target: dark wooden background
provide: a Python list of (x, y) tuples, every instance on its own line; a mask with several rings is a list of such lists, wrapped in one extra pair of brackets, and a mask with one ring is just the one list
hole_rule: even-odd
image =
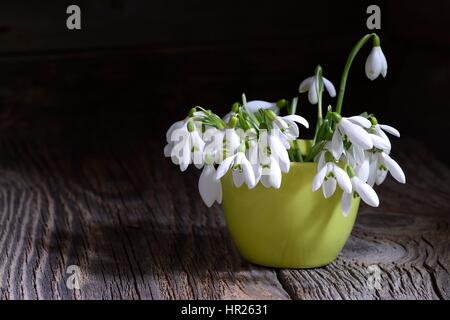
[[(446, 1), (361, 1), (188, 1), (174, 0), (140, 1), (122, 0), (28, 2), (7, 0), (0, 3), (0, 298), (92, 298), (140, 299), (159, 298), (284, 298), (304, 299), (407, 298), (448, 299), (450, 295), (449, 172), (447, 155), (450, 113), (448, 99), (450, 84), (450, 2)], [(364, 65), (369, 47), (356, 60), (350, 78), (343, 112), (348, 115), (368, 110), (376, 114), (381, 121), (399, 128), (403, 138), (394, 145), (394, 156), (405, 169), (409, 184), (402, 186), (389, 181), (379, 190), (383, 203), (377, 210), (362, 206), (354, 232), (337, 261), (326, 268), (299, 271), (262, 268), (243, 262), (230, 240), (219, 205), (209, 210), (202, 203), (195, 187), (198, 174), (191, 170), (184, 175), (161, 155), (165, 130), (174, 121), (183, 117), (192, 105), (200, 104), (225, 113), (244, 91), (249, 98), (272, 100), (296, 96), (299, 82), (311, 74), (318, 62), (336, 86), (350, 48), (366, 31), (366, 7), (374, 2), (382, 9), (382, 45), (389, 64), (388, 78), (372, 82), (365, 78)], [(67, 4), (78, 3), (82, 9), (82, 31), (68, 31), (65, 26)], [(82, 267), (82, 291), (70, 291), (65, 286), (65, 268), (72, 263)], [(380, 267), (382, 288), (367, 288), (367, 270), (372, 264)], [(313, 122), (315, 112), (302, 95), (299, 109)]]
[[(311, 74), (318, 63), (322, 64), (326, 76), (338, 86), (340, 74), (351, 46), (366, 32), (367, 1), (248, 1), (141, 1), (99, 0), (93, 1), (44, 1), (38, 5), (23, 1), (1, 1), (0, 10), (0, 108), (11, 108), (18, 114), (47, 108), (69, 116), (64, 126), (69, 134), (80, 125), (87, 130), (99, 130), (99, 134), (112, 128), (122, 136), (121, 130), (130, 124), (126, 132), (140, 136), (143, 130), (156, 137), (174, 120), (182, 117), (191, 106), (197, 104), (210, 106), (224, 113), (243, 91), (250, 97), (270, 100), (296, 96), (299, 82)], [(446, 154), (441, 142), (449, 133), (448, 89), (450, 85), (450, 3), (443, 1), (429, 1), (426, 5), (412, 1), (376, 1), (382, 11), (382, 45), (389, 62), (388, 78), (371, 82), (364, 76), (364, 63), (370, 48), (365, 49), (357, 59), (351, 73), (344, 111), (348, 114), (371, 110), (384, 122), (398, 126), (404, 134), (419, 138), (442, 157)], [(68, 31), (65, 26), (65, 7), (71, 2), (79, 4), (82, 9), (82, 31)], [(314, 110), (303, 95), (300, 110), (312, 121)], [(90, 115), (88, 123), (77, 123), (78, 116), (86, 111)], [(149, 125), (136, 126), (135, 119)]]

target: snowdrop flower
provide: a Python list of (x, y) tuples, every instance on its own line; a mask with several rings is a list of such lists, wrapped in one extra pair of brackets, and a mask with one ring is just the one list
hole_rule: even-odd
[[(175, 142), (172, 138), (172, 136), (173, 132), (179, 129), (180, 129), (187, 124), (190, 119), (194, 124), (197, 130), (201, 130), (202, 124), (199, 120), (200, 117), (204, 116), (204, 112), (202, 111), (197, 111), (193, 107), (188, 114), (191, 115), (182, 120), (176, 122), (171, 125), (168, 130), (166, 134), (166, 138), (167, 144), (164, 148), (164, 153), (165, 157), (171, 157), (172, 150), (174, 146)], [(193, 116), (194, 118), (190, 117)]]
[(248, 157), (253, 165), (256, 184), (260, 181), (264, 186), (268, 188), (270, 187), (279, 188), (281, 184), (281, 172), (288, 172), (290, 168), (290, 160), (286, 149), (282, 144), (278, 136), (272, 133), (268, 134), (266, 130), (262, 129), (260, 132), (260, 136), (256, 143), (254, 142), (250, 142), (248, 152), (249, 156)]
[(278, 116), (273, 113), (269, 112), (267, 114), (272, 121), (272, 128), (280, 131), (281, 135), (279, 137), (285, 148), (288, 149), (290, 148), (289, 141), (295, 140), (299, 135), (299, 129), (297, 123), (302, 125), (307, 128), (309, 128), (309, 124), (307, 120), (301, 116), (297, 115)]
[(222, 178), (226, 174), (230, 168), (232, 168), (233, 180), (235, 186), (239, 187), (245, 182), (250, 189), (254, 187), (256, 183), (254, 172), (251, 164), (248, 159), (247, 159), (242, 149), (235, 154), (223, 160), (217, 169), (216, 178), (218, 180)]
[(406, 179), (405, 175), (403, 171), (396, 161), (390, 157), (387, 153), (383, 152), (376, 152), (372, 154), (370, 161), (369, 175), (367, 183), (372, 186), (376, 184), (379, 185), (384, 182), (388, 172), (390, 172), (394, 179), (403, 184), (406, 183)]
[(386, 59), (378, 43), (378, 46), (374, 46), (371, 51), (366, 61), (365, 68), (366, 76), (372, 81), (379, 77), (380, 73), (384, 78), (387, 73), (387, 68), (388, 68)]
[[(351, 181), (352, 189), (365, 203), (369, 205), (377, 208), (379, 204), (379, 200), (378, 196), (371, 186), (359, 178), (355, 173), (351, 167), (347, 167), (347, 171)], [(344, 216), (347, 216), (351, 205), (352, 193), (350, 192), (343, 192), (341, 200), (341, 205), (343, 212)]]
[(266, 109), (271, 110), (276, 114), (280, 113), (279, 112), (279, 108), (276, 102), (270, 102), (259, 100), (251, 100), (253, 101), (248, 101), (246, 105), (248, 111), (254, 113), (258, 112), (259, 109)]
[(335, 193), (337, 183), (345, 192), (352, 193), (352, 185), (350, 179), (345, 171), (337, 165), (332, 155), (329, 151), (325, 151), (324, 157), (326, 162), (322, 167), (318, 166), (319, 170), (313, 180), (312, 191), (315, 192), (322, 186), (322, 191), (326, 199), (330, 197)]
[(220, 204), (222, 200), (222, 190), (221, 181), (216, 179), (216, 169), (212, 163), (212, 159), (208, 159), (210, 160), (204, 167), (199, 179), (198, 186), (201, 197), (205, 204), (210, 207), (216, 202)]
[[(386, 151), (388, 152), (388, 154), (391, 149), (391, 145), (390, 140), (386, 134), (385, 132), (386, 132), (397, 137), (400, 137), (400, 132), (396, 129), (393, 127), (386, 125), (382, 124), (378, 124), (375, 118), (372, 118), (375, 123), (372, 127), (374, 134), (383, 139), (386, 146), (387, 147), (383, 148), (378, 147), (378, 148)], [(375, 144), (374, 142), (374, 146), (377, 147)]]
[(166, 139), (167, 143), (165, 147), (164, 148), (164, 153), (165, 157), (171, 157), (171, 153), (174, 145), (174, 143), (172, 140), (172, 133), (176, 130), (181, 129), (186, 123), (188, 119), (187, 117), (186, 119), (178, 121), (172, 124), (169, 128), (166, 134)]
[(195, 166), (200, 169), (203, 165), (203, 151), (205, 144), (198, 132), (193, 121), (189, 120), (180, 128), (174, 129), (170, 138), (173, 144), (170, 156), (175, 164), (179, 164), (181, 171), (185, 171), (190, 163), (194, 163)]
[(355, 116), (347, 118), (337, 115), (336, 117), (337, 125), (332, 137), (332, 151), (334, 158), (339, 160), (344, 151), (344, 147), (343, 143), (344, 139), (343, 136), (347, 136), (348, 140), (354, 145), (365, 150), (373, 148), (374, 144), (373, 139), (369, 134), (364, 128), (371, 128), (371, 122), (365, 118), (361, 116)]
[[(279, 108), (276, 102), (269, 102), (261, 100), (254, 100), (246, 102), (246, 106), (248, 111), (254, 113), (258, 112), (259, 109), (263, 109), (272, 110), (277, 116), (279, 113)], [(236, 103), (232, 106), (232, 110), (222, 118), (227, 123), (229, 122), (231, 117), (237, 113), (239, 107), (239, 103)]]
[[(289, 172), (290, 166), (290, 161), (288, 153), (280, 138), (275, 134), (272, 133), (267, 136), (269, 149), (270, 149), (270, 154), (278, 163), (282, 172), (286, 173)], [(265, 141), (261, 139), (265, 139), (264, 134), (260, 132), (260, 137), (260, 141)], [(260, 143), (260, 148), (264, 147)]]
[(203, 134), (203, 139), (205, 143), (205, 146), (203, 151), (205, 159), (208, 157), (208, 159), (213, 159), (212, 161), (215, 163), (220, 163), (223, 155), (223, 147), (224, 143), (223, 143), (226, 132), (225, 130), (221, 130), (214, 128), (208, 128)]
[(262, 170), (260, 180), (263, 185), (267, 188), (273, 187), (277, 189), (279, 189), (281, 184), (281, 178), (282, 178), (280, 166), (274, 157), (270, 156), (267, 163), (261, 166)]
[[(317, 104), (318, 102), (318, 78), (315, 74), (314, 76), (309, 77), (302, 81), (299, 87), (299, 93), (303, 93), (308, 91), (308, 98), (310, 103), (313, 104)], [(327, 79), (324, 77), (322, 77), (323, 84), (325, 88), (328, 92), (331, 97), (335, 97), (336, 95), (336, 91), (333, 84)]]

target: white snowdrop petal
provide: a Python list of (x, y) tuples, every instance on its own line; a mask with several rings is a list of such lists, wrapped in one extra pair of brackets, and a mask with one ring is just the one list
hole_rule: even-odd
[(351, 206), (352, 194), (343, 192), (341, 200), (341, 205), (343, 213), (344, 216), (347, 217)]
[(313, 180), (312, 187), (312, 191), (314, 192), (318, 190), (322, 184), (327, 173), (328, 169), (328, 168), (326, 165), (322, 167), (315, 176)]
[(391, 174), (398, 182), (402, 183), (406, 183), (406, 179), (405, 175), (403, 171), (396, 161), (389, 156), (389, 155), (383, 153), (382, 156), (385, 163), (388, 168), (388, 169)]
[(400, 133), (397, 129), (393, 127), (388, 125), (381, 124), (379, 125), (382, 130), (388, 132), (388, 133), (397, 137), (400, 137)]
[(189, 162), (185, 161), (180, 161), (180, 168), (181, 172), (183, 172), (188, 168), (189, 164)]
[(217, 180), (217, 184), (216, 201), (219, 205), (220, 204), (222, 203), (223, 194), (222, 187), (220, 179), (218, 182)]
[(307, 78), (300, 83), (299, 90), (300, 93), (304, 93), (304, 92), (308, 91), (314, 79), (314, 76), (312, 76)]
[(369, 175), (367, 181), (365, 182), (371, 186), (374, 186), (375, 182), (376, 182), (378, 166), (378, 156), (376, 155), (374, 155), (370, 161), (369, 171)]
[(217, 198), (217, 190), (218, 192), (217, 184), (221, 182), (215, 179), (215, 171), (212, 166), (206, 165), (204, 168), (200, 176), (198, 183), (199, 192), (202, 199), (207, 206), (211, 207)]
[(380, 75), (382, 66), (381, 61), (380, 61), (377, 48), (380, 48), (378, 47), (373, 47), (366, 61), (365, 68), (366, 75), (370, 80), (374, 80)]
[(376, 179), (376, 185), (381, 185), (385, 180), (387, 176), (387, 170), (377, 170)]
[(246, 156), (243, 156), (240, 163), (242, 168), (245, 181), (248, 187), (248, 188), (252, 189), (251, 188), (255, 187), (256, 183), (254, 172), (251, 163), (244, 157)]
[(344, 192), (351, 193), (352, 189), (352, 186), (351, 181), (349, 177), (345, 171), (338, 166), (334, 164), (333, 167), (333, 171), (335, 175), (337, 181), (339, 185), (343, 190)]
[(380, 46), (379, 49), (378, 53), (381, 65), (381, 73), (383, 77), (386, 77), (387, 73), (388, 65), (387, 66), (387, 61), (383, 52)]
[(277, 189), (279, 189), (281, 185), (281, 181), (282, 177), (281, 174), (281, 170), (279, 165), (272, 157), (270, 167), (271, 165), (270, 172), (270, 180), (271, 186)]
[(281, 171), (286, 173), (289, 171), (290, 167), (290, 162), (288, 153), (286, 149), (282, 144), (278, 138), (270, 134), (269, 138), (270, 148), (272, 152), (273, 157), (277, 160), (280, 166), (281, 170)]
[(348, 137), (351, 142), (364, 149), (371, 149), (373, 146), (373, 144), (367, 131), (366, 131), (361, 127), (352, 123), (345, 119), (343, 117), (339, 123), (344, 130)]
[(355, 190), (359, 195), (364, 202), (369, 205), (374, 207), (378, 207), (379, 203), (379, 199), (378, 196), (372, 187), (362, 181), (357, 177), (356, 176), (352, 178), (353, 185)]
[(259, 184), (258, 183), (260, 180), (262, 176), (262, 169), (261, 165), (257, 164), (254, 164), (252, 165), (255, 176), (255, 184)]
[(334, 86), (331, 81), (323, 77), (322, 78), (324, 86), (328, 92), (331, 97), (335, 97), (336, 95), (336, 91)]
[(166, 140), (168, 143), (173, 142), (172, 139), (172, 133), (176, 130), (182, 128), (185, 123), (185, 120), (181, 120), (183, 121), (178, 121), (172, 124), (169, 128), (166, 134)]
[(331, 143), (331, 147), (332, 153), (335, 159), (339, 160), (343, 152), (343, 143), (341, 135), (338, 129), (336, 128), (333, 134)]
[(283, 119), (284, 119), (296, 122), (302, 124), (304, 127), (309, 128), (309, 124), (307, 120), (304, 118), (298, 115), (288, 115), (283, 117)]
[(325, 152), (321, 152), (319, 156), (317, 161), (318, 163), (318, 171), (319, 171), (326, 165), (325, 158)]
[(256, 112), (260, 109), (271, 109), (274, 107), (276, 107), (276, 103), (259, 100), (251, 100), (253, 101), (248, 101), (246, 105), (248, 111), (255, 113)]
[(235, 160), (236, 155), (233, 155), (223, 160), (222, 162), (217, 169), (216, 175), (216, 179), (220, 179), (226, 174), (234, 160)]
[(237, 170), (233, 169), (232, 172), (233, 182), (236, 188), (237, 186), (238, 188), (242, 186), (245, 180), (244, 174), (239, 170)]
[(270, 176), (268, 175), (262, 175), (261, 179), (260, 180), (262, 184), (265, 188), (269, 188), (271, 187)]
[(318, 99), (316, 87), (316, 80), (313, 80), (312, 84), (309, 89), (308, 96), (309, 102), (312, 104), (316, 104), (318, 103)]
[(366, 157), (363, 149), (355, 145), (353, 145), (352, 148), (353, 154), (357, 163), (360, 164), (364, 161)]
[(348, 117), (347, 119), (352, 122), (365, 128), (369, 128), (371, 127), (371, 123), (368, 119), (361, 116), (351, 116), (353, 117)]
[(171, 157), (171, 153), (173, 146), (173, 144), (169, 143), (165, 145), (164, 150), (164, 156), (167, 157)]
[(370, 133), (369, 135), (372, 141), (374, 147), (375, 147), (382, 150), (389, 150), (391, 149), (391, 145), (389, 139), (384, 139), (384, 138), (377, 135), (373, 134)]
[(365, 159), (357, 169), (356, 172), (356, 174), (362, 181), (367, 182), (370, 172), (370, 163), (368, 159)]
[(227, 129), (226, 133), (225, 134), (225, 138), (227, 142), (229, 150), (232, 153), (234, 153), (241, 143), (240, 138), (234, 129)]
[(180, 169), (183, 173), (187, 168), (188, 166), (191, 162), (191, 145), (190, 143), (186, 143), (182, 146), (181, 151), (181, 156), (179, 159), (180, 167)]
[(333, 195), (336, 189), (336, 180), (333, 178), (329, 178), (325, 180), (322, 187), (324, 197), (327, 199)]

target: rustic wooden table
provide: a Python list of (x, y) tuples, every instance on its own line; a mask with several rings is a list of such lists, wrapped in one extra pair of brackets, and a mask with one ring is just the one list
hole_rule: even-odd
[[(231, 240), (225, 224), (221, 207), (206, 208), (201, 201), (197, 189), (197, 172), (193, 170), (184, 175), (162, 156), (162, 140), (131, 141), (117, 145), (110, 143), (98, 143), (93, 139), (64, 139), (52, 132), (52, 127), (41, 123), (35, 137), (25, 133), (20, 122), (10, 123), (8, 114), (3, 114), (1, 119), (3, 130), (0, 139), (0, 299), (248, 299), (450, 299), (450, 169), (430, 155), (422, 144), (405, 138), (396, 147), (394, 155), (405, 169), (408, 182), (403, 186), (390, 180), (378, 189), (383, 203), (376, 209), (362, 206), (352, 235), (337, 260), (327, 267), (308, 270), (278, 270), (251, 265), (241, 258)], [(66, 285), (69, 265), (79, 266), (80, 290), (71, 290)], [(38, 135), (43, 132), (51, 138), (43, 141)], [(83, 135), (81, 126), (72, 136)], [(8, 124), (15, 132), (7, 135)]]

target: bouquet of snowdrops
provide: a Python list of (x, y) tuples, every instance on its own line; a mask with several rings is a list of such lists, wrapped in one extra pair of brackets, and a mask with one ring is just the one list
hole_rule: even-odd
[[(342, 107), (348, 74), (354, 57), (369, 39), (373, 39), (373, 48), (366, 61), (365, 70), (367, 77), (372, 81), (381, 74), (385, 78), (387, 71), (387, 62), (380, 46), (380, 38), (375, 34), (368, 34), (358, 41), (348, 57), (342, 76), (335, 109), (330, 104), (323, 116), (322, 96), (325, 89), (331, 97), (336, 97), (336, 91), (332, 83), (323, 76), (321, 67), (317, 65), (314, 75), (304, 80), (299, 87), (299, 93), (308, 92), (309, 103), (317, 106), (317, 121), (312, 146), (306, 154), (299, 142), (299, 125), (308, 128), (309, 124), (304, 118), (296, 114), (298, 98), (294, 98), (290, 101), (283, 99), (276, 102), (269, 102), (257, 100), (249, 101), (242, 94), (242, 101), (233, 104), (230, 112), (222, 118), (210, 110), (198, 106), (191, 109), (186, 118), (173, 124), (167, 132), (167, 144), (164, 149), (165, 156), (170, 158), (183, 172), (191, 164), (202, 170), (198, 184), (200, 195), (207, 206), (212, 206), (214, 202), (221, 203), (222, 195), (221, 178), (230, 170), (234, 185), (239, 188), (245, 183), (249, 189), (260, 183), (267, 188), (279, 188), (282, 182), (282, 173), (289, 172), (291, 162), (317, 162), (317, 174), (312, 182), (312, 190), (316, 191), (321, 188), (325, 198), (332, 197), (338, 185), (342, 190), (342, 209), (344, 216), (348, 212), (352, 197), (359, 197), (367, 204), (375, 207), (379, 205), (379, 199), (373, 188), (375, 184), (380, 185), (385, 179), (388, 172), (400, 183), (405, 183), (405, 176), (399, 165), (390, 157), (391, 143), (386, 133), (399, 137), (399, 132), (393, 127), (379, 123), (374, 115), (368, 113), (347, 117), (342, 116)], [(288, 114), (284, 116), (279, 115), (284, 109)]]

